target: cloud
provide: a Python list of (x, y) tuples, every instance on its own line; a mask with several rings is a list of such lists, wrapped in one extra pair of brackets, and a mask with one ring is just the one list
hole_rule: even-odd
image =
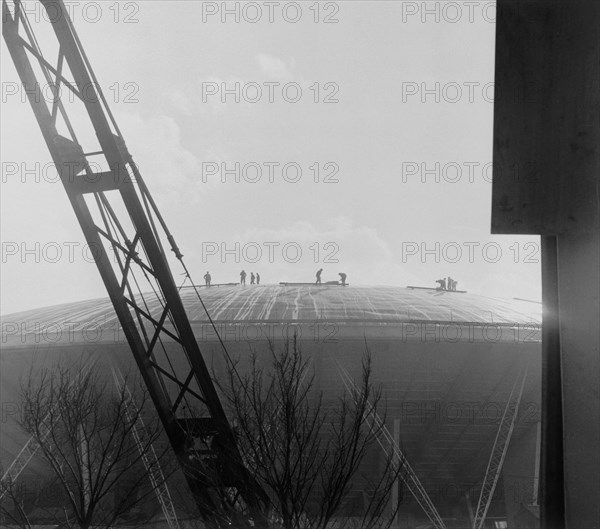
[(236, 89), (239, 94), (246, 81), (238, 76), (231, 75), (224, 78), (212, 75), (213, 76), (204, 77), (199, 80), (200, 84), (200, 95), (197, 108), (205, 117), (221, 117), (223, 112), (232, 106), (231, 103), (236, 101)]
[(168, 98), (174, 108), (183, 114), (187, 116), (192, 116), (193, 104), (190, 98), (181, 90), (176, 90), (170, 91)]
[(279, 58), (266, 54), (262, 53), (255, 56), (258, 62), (262, 72), (270, 78), (274, 80), (285, 82), (293, 80), (294, 76), (292, 72), (293, 65), (293, 60), (290, 68), (284, 61)]
[(176, 121), (170, 117), (162, 115), (147, 117), (137, 114), (120, 114), (118, 120), (129, 149), (146, 183), (153, 194), (160, 197), (163, 203), (177, 204), (183, 195), (190, 203), (197, 200), (200, 189), (201, 164), (197, 156), (182, 145), (180, 128)]
[[(393, 253), (388, 245), (372, 227), (356, 225), (350, 218), (342, 216), (330, 219), (320, 226), (304, 220), (269, 229), (250, 228), (236, 234), (226, 242), (227, 254), (217, 249), (209, 258), (203, 257), (203, 264), (198, 266), (215, 269), (220, 281), (235, 279), (242, 268), (260, 273), (264, 283), (276, 283), (281, 281), (300, 282), (310, 282), (314, 280), (316, 269), (323, 268), (323, 281), (339, 280), (338, 272), (345, 272), (348, 276), (348, 281), (356, 285), (404, 285), (414, 283), (415, 278), (393, 259)], [(199, 255), (193, 255), (192, 259), (199, 263)]]

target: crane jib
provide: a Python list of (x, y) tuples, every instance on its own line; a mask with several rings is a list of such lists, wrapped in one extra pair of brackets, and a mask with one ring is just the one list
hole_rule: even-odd
[[(2, 0), (3, 18), (3, 36), (59, 175), (94, 259), (139, 369), (201, 513), (214, 526), (229, 525), (234, 518), (237, 524), (257, 527), (266, 526), (265, 495), (243, 464), (233, 433), (191, 327), (161, 243), (161, 237), (166, 237), (178, 260), (182, 257), (131, 157), (119, 128), (105, 99), (62, 0), (39, 0), (48, 14), (47, 21), (53, 28), (59, 51), (55, 63), (48, 62), (35, 37), (35, 32), (18, 0)], [(81, 145), (79, 131), (70, 118), (73, 105), (67, 110), (60, 99), (60, 85), (68, 86), (78, 104), (78, 117), (84, 116), (86, 125), (97, 139), (97, 145)], [(235, 496), (240, 498), (229, 513), (222, 513), (222, 496), (236, 488)], [(138, 286), (138, 278), (143, 278), (157, 297), (150, 308)], [(45, 83), (54, 86), (54, 99), (47, 103), (41, 95), (41, 88)], [(63, 74), (68, 66), (72, 80)], [(159, 234), (154, 218), (164, 231)]]

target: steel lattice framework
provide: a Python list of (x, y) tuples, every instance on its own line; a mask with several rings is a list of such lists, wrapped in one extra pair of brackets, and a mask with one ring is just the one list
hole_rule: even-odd
[(504, 461), (512, 435), (528, 371), (526, 365), (519, 373), (514, 383), (505, 408), (503, 415), (500, 422), (483, 482), (475, 515), (473, 522), (473, 529), (483, 529), (488, 511), (491, 504), (497, 483), (499, 479)]
[[(170, 529), (179, 529), (179, 525), (175, 509), (160, 462), (153, 445), (148, 442), (148, 433), (139, 410), (135, 403), (134, 399), (121, 373), (113, 366), (111, 366), (114, 381), (118, 391), (127, 397), (127, 406), (125, 410), (128, 421), (132, 424), (132, 433), (140, 454), (142, 460), (166, 521)], [(149, 450), (145, 449), (149, 446)]]
[[(372, 405), (368, 403), (368, 413), (372, 416), (371, 430), (375, 424), (382, 432), (386, 443), (384, 443), (381, 438), (376, 439), (386, 455), (389, 455), (389, 446), (392, 450), (396, 460), (402, 465), (399, 474), (399, 478), (405, 485), (409, 491), (423, 510), (435, 529), (446, 529), (445, 524), (428, 494), (418, 477), (395, 440), (393, 436)], [(355, 395), (359, 390), (347, 371), (347, 370), (338, 364), (338, 371), (345, 387), (351, 394)]]
[[(96, 263), (138, 367), (203, 517), (215, 526), (248, 524), (263, 525), (265, 495), (243, 464), (230, 426), (193, 333), (171, 272), (160, 237), (166, 238), (178, 260), (182, 256), (159, 212), (128, 149), (89, 62), (62, 0), (39, 0), (45, 11), (46, 36), (51, 33), (53, 46), (42, 49), (31, 24), (20, 0), (2, 0), (3, 36), (67, 195)], [(53, 99), (46, 103), (44, 88), (50, 86)], [(69, 105), (60, 96), (64, 90), (75, 102)], [(250, 513), (238, 513), (242, 503)], [(78, 118), (76, 127), (71, 117), (75, 112)], [(143, 292), (154, 292), (151, 301)]]
[[(0, 479), (0, 501), (17, 480), (20, 475), (32, 459), (40, 449), (40, 445), (34, 436), (30, 436), (13, 461), (6, 470)], [(51, 432), (51, 413), (57, 409), (53, 407), (50, 412), (42, 419), (39, 428), (41, 440), (44, 441)], [(86, 360), (82, 365), (80, 374), (83, 376), (90, 370), (90, 364)]]

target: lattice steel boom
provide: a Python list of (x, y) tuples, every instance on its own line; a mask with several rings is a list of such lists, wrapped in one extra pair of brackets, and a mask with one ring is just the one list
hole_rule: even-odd
[(119, 393), (127, 397), (127, 404), (125, 411), (128, 420), (131, 424), (131, 431), (139, 451), (141, 458), (166, 521), (170, 529), (179, 529), (179, 525), (176, 513), (162, 468), (160, 462), (153, 445), (148, 441), (148, 434), (139, 409), (136, 405), (133, 397), (121, 373), (113, 366), (111, 366), (114, 381)]
[[(381, 431), (386, 442), (384, 443), (380, 437), (377, 438), (378, 443), (384, 452), (386, 456), (389, 456), (388, 447), (392, 447), (393, 454), (395, 455), (395, 460), (400, 462), (401, 468), (398, 476), (413, 496), (428, 518), (435, 529), (446, 529), (445, 524), (434, 505), (427, 492), (398, 445), (393, 436), (372, 405), (368, 403), (367, 410), (372, 422), (370, 424), (371, 431), (376, 427)], [(347, 370), (338, 364), (337, 367), (345, 387), (351, 394), (355, 395), (359, 390)], [(368, 420), (369, 416), (365, 416), (365, 420)]]
[[(264, 524), (264, 494), (243, 465), (232, 431), (193, 333), (161, 243), (161, 237), (166, 238), (178, 259), (182, 257), (153, 200), (129, 151), (94, 74), (62, 0), (38, 0), (46, 11), (40, 36), (46, 37), (43, 50), (38, 43), (36, 29), (29, 20), (20, 0), (2, 0), (3, 36), (65, 190), (96, 263), (138, 367), (203, 517), (215, 526)], [(237, 512), (240, 497), (251, 514)], [(46, 86), (51, 87), (52, 101), (45, 101)], [(70, 94), (69, 104), (60, 97), (63, 91)], [(69, 118), (78, 111), (77, 127)], [(150, 301), (143, 292), (155, 292)], [(47, 47), (49, 33), (53, 46)]]
[(519, 373), (515, 381), (507, 402), (503, 415), (500, 422), (484, 478), (473, 523), (473, 529), (483, 529), (485, 525), (486, 516), (492, 501), (496, 486), (498, 482), (514, 428), (527, 375), (528, 369), (526, 365)]

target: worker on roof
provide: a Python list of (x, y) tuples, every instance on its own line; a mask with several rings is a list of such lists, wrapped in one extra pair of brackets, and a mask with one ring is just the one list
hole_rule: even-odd
[(256, 283), (257, 285), (260, 284), (260, 274), (258, 273), (256, 273)]
[(437, 282), (439, 285), (438, 289), (442, 290), (446, 290), (446, 279), (444, 278), (442, 279), (436, 280), (436, 284)]
[(210, 287), (211, 285), (211, 276), (208, 270), (204, 276), (205, 284), (206, 287)]
[(240, 284), (242, 285), (246, 285), (246, 273), (243, 269), (240, 274)]
[(250, 285), (255, 284), (255, 276), (253, 272), (251, 272), (250, 277)]
[(321, 267), (316, 273), (316, 280), (315, 284), (317, 285), (321, 285), (321, 274), (323, 270)]
[(345, 273), (339, 273), (338, 275), (340, 276), (341, 280), (341, 282), (342, 286), (346, 286), (346, 282), (347, 274)]

